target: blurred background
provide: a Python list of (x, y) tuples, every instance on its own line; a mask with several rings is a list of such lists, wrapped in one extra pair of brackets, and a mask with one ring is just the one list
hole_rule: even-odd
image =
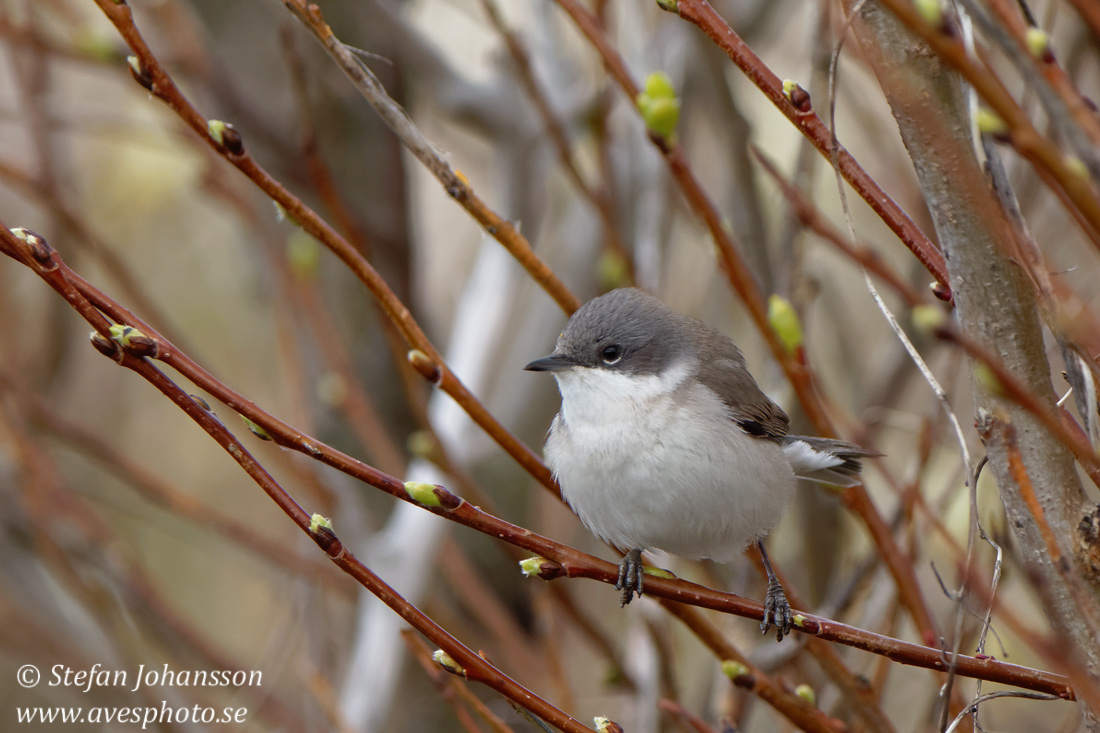
[[(87, 347), (87, 324), (25, 267), (4, 258), (0, 276), (0, 728), (12, 729), (17, 706), (246, 706), (248, 731), (488, 730), (481, 718), (470, 729), (421, 649), (425, 643), (333, 566), (207, 436), (149, 385)], [(306, 433), (398, 477), (438, 482), (465, 496), (470, 488), (503, 519), (607, 559), (616, 557), (452, 404), (407, 367), (404, 346), (360, 281), (130, 77), (124, 42), (94, 3), (81, 0), (6, 0), (0, 7), (0, 219), (43, 236), (76, 271), (147, 321), (226, 384)], [(320, 7), (340, 41), (365, 51), (364, 62), (479, 195), (526, 236), (538, 253), (581, 300), (632, 282), (734, 337), (763, 389), (793, 415), (793, 433), (808, 428), (780, 371), (718, 266), (710, 235), (682, 197), (632, 104), (606, 74), (600, 59), (555, 2), (446, 0), (329, 2)], [(281, 2), (132, 0), (136, 25), (200, 114), (233, 123), (255, 159), (366, 254), (461, 378), (503, 424), (538, 451), (558, 403), (553, 380), (521, 368), (550, 349), (567, 316), (405, 150)], [(649, 3), (597, 0), (590, 5), (637, 80), (666, 71), (682, 101), (678, 141), (748, 260), (761, 290), (791, 300), (803, 321), (806, 355), (840, 435), (887, 454), (864, 472), (874, 502), (913, 559), (925, 598), (942, 628), (954, 629), (955, 607), (936, 581), (933, 562), (953, 588), (967, 529), (966, 468), (940, 406), (871, 301), (858, 265), (804, 228), (748, 150), (754, 145), (844, 230), (832, 169), (698, 29)], [(365, 563), (461, 640), (578, 720), (607, 716), (631, 731), (695, 730), (669, 709), (678, 704), (716, 731), (725, 718), (747, 731), (790, 727), (778, 714), (729, 684), (712, 654), (648, 598), (620, 610), (615, 590), (589, 581), (524, 579), (505, 544), (412, 507), (298, 455), (252, 438), (230, 409), (210, 400), (215, 412), (306, 510), (332, 517), (336, 533)], [(770, 542), (771, 554), (815, 611), (879, 633), (920, 642), (862, 525), (823, 487), (805, 486)], [(825, 118), (828, 60), (841, 25), (838, 8), (827, 2), (716, 0), (713, 5), (779, 77), (799, 80)], [(929, 236), (934, 232), (893, 118), (855, 42), (840, 57), (835, 110), (838, 139)], [(1097, 253), (1028, 166), (1006, 157), (1024, 215), (1047, 258), (1087, 304), (1095, 305)], [(19, 687), (18, 667), (90, 669), (97, 663), (112, 671), (145, 668), (261, 670), (263, 686), (240, 689)], [(1048, 630), (1034, 590), (1013, 559), (996, 488), (987, 476), (979, 485), (980, 519), (1009, 553), (999, 594), (1015, 625), (997, 622), (988, 653), (1018, 664), (1046, 666), (1012, 629)], [(872, 687), (897, 731), (934, 728), (939, 677), (839, 647), (843, 660)], [(852, 723), (845, 701), (796, 639), (777, 646), (749, 620), (713, 615), (713, 621), (759, 665), (793, 686), (811, 684), (824, 711)], [(1079, 90), (1100, 94), (1097, 40), (1069, 9), (1054, 1), (1032, 6)], [(1080, 713), (1069, 702), (997, 701), (982, 709), (988, 731), (1076, 730)], [(856, 195), (849, 194), (855, 232), (900, 279), (925, 294), (932, 278)], [(978, 455), (967, 366), (959, 353), (909, 330), (947, 392)], [(723, 567), (656, 558), (682, 576), (760, 599), (764, 586), (749, 562)], [(517, 41), (568, 144), (570, 173), (490, 11)], [(489, 689), (466, 687), (514, 731), (537, 729)], [(884, 287), (886, 302), (906, 322), (905, 301)], [(1029, 98), (1006, 64), (996, 59), (1019, 98)], [(988, 574), (993, 553), (983, 546), (978, 557)], [(186, 723), (151, 730), (202, 730)], [(438, 467), (441, 445), (452, 470)]]

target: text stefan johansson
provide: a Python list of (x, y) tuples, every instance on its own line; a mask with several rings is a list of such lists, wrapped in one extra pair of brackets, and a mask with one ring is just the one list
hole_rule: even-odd
[(104, 669), (98, 662), (90, 669), (78, 670), (59, 664), (51, 667), (51, 678), (47, 684), (51, 687), (79, 687), (86, 693), (94, 688), (109, 687), (123, 687), (134, 693), (144, 687), (262, 687), (262, 672), (258, 670), (245, 671), (213, 670), (173, 670), (166, 664), (160, 669), (147, 668), (143, 663), (132, 677), (128, 671)]

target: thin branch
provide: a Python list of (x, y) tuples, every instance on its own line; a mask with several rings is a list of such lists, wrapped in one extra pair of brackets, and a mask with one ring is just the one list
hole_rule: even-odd
[[(679, 0), (667, 4), (682, 18), (696, 25), (716, 43), (745, 75), (814, 146), (826, 158), (830, 157), (832, 148), (831, 133), (815, 112), (796, 107), (784, 94), (782, 82), (705, 0)], [(863, 169), (847, 150), (839, 148), (840, 173), (916, 257), (935, 279), (945, 300), (950, 300), (950, 289), (942, 254), (916, 226), (907, 215)]]
[[(432, 490), (433, 506), (415, 500), (404, 483), (298, 432), (233, 392), (186, 357), (178, 353), (171, 356), (172, 363), (189, 369), (185, 376), (207, 392), (265, 429), (278, 444), (300, 451), (355, 478), (442, 517), (503, 540), (548, 559), (539, 572), (546, 579), (561, 577), (591, 578), (611, 585), (618, 581), (618, 567), (489, 515), (438, 485)], [(33, 270), (78, 311), (110, 344), (110, 324), (99, 311), (100, 307), (114, 315), (128, 312), (81, 280), (40, 237), (30, 236), (20, 241), (0, 223), (0, 250)], [(147, 362), (122, 349), (115, 358), (152, 383), (231, 453), (241, 466), (302, 529), (309, 532), (310, 518), (267, 474), (217, 419)], [(887, 657), (904, 664), (938, 670), (947, 668), (939, 650), (889, 638), (824, 618), (798, 612), (795, 629), (824, 640), (837, 642)], [(763, 617), (763, 604), (679, 579), (647, 577), (646, 594), (760, 621)], [(982, 658), (964, 657), (958, 659), (958, 674), (1073, 698), (1074, 693), (1067, 680), (1059, 675)], [(333, 535), (331, 542), (310, 534), (337, 564), (404, 617), (418, 614), (341, 547)], [(444, 645), (439, 631), (418, 618), (414, 625), (437, 644)], [(169, 347), (147, 333), (155, 357), (167, 363)], [(116, 322), (138, 328), (137, 318)], [(87, 292), (97, 297), (95, 305), (84, 296)]]
[(868, 245), (854, 245), (831, 224), (810, 198), (782, 175), (771, 161), (756, 147), (752, 145), (751, 150), (757, 162), (776, 183), (799, 221), (861, 267), (872, 273), (891, 287), (905, 302), (911, 308), (927, 303), (928, 299), (907, 283), (892, 269)]
[(610, 198), (604, 192), (598, 191), (587, 183), (574, 162), (568, 135), (565, 126), (554, 112), (548, 96), (536, 77), (528, 52), (515, 32), (511, 31), (505, 24), (495, 0), (481, 0), (482, 5), (493, 26), (501, 36), (506, 48), (514, 63), (514, 70), (521, 85), (539, 115), (567, 175), (581, 195), (593, 208), (600, 219), (606, 245), (617, 256), (621, 258), (630, 281), (634, 279), (633, 257), (622, 240), (615, 222)]
[[(134, 52), (136, 60), (135, 78), (155, 96), (163, 101), (196, 133), (282, 207), (297, 224), (336, 254), (372, 293), (411, 348), (424, 352), (433, 366), (434, 383), (453, 398), (470, 416), (489, 435), (530, 474), (550, 490), (558, 493), (549, 471), (534, 452), (503, 427), (449, 369), (408, 309), (376, 271), (351, 244), (318, 215), (264, 170), (243, 147), (231, 149), (211, 136), (207, 122), (187, 100), (147, 45), (134, 24), (130, 7), (108, 0), (95, 1)], [(339, 52), (350, 57), (350, 62), (360, 68), (354, 56), (340, 44)], [(470, 189), (460, 182), (456, 195), (465, 195)], [(568, 298), (564, 293), (558, 293), (559, 298)], [(331, 36), (330, 43), (339, 44)]]
[(1051, 700), (1058, 699), (1048, 695), (1032, 693), (1026, 693), (1010, 691), (999, 691), (983, 695), (975, 699), (968, 704), (967, 708), (960, 712), (952, 722), (950, 726), (946, 728), (945, 733), (952, 733), (962, 722), (969, 713), (977, 711), (978, 706), (986, 701), (1002, 697), (1009, 697), (1040, 700)]
[[(552, 723), (561, 730), (577, 733), (591, 730), (520, 685), (459, 641), (413, 605), (409, 603), (354, 556), (331, 530), (312, 526), (313, 518), (286, 492), (225, 427), (218, 419), (144, 358), (144, 350), (136, 355), (127, 347), (117, 344), (114, 357), (120, 365), (137, 373), (181, 409), (222, 447), (296, 525), (311, 538), (332, 561), (411, 625), (454, 658), (466, 678), (479, 681)], [(25, 257), (40, 264), (36, 272), (71, 304), (85, 303), (80, 312), (97, 328), (108, 323), (73, 286), (68, 278), (70, 271), (62, 265), (59, 258), (39, 239), (39, 250), (33, 254), (28, 247), (21, 247)], [(23, 244), (5, 229), (0, 233), (5, 251)], [(108, 339), (107, 345), (116, 343)]]
[(406, 629), (400, 633), (411, 655), (415, 658), (446, 702), (451, 706), (463, 727), (472, 733), (481, 731), (463, 706), (468, 706), (497, 733), (513, 733), (513, 729), (505, 724), (489, 707), (472, 693), (467, 686), (456, 677), (444, 671), (432, 658), (432, 650), (412, 630)]
[[(1043, 137), (998, 77), (971, 57), (959, 35), (944, 32), (943, 28), (934, 27), (924, 20), (914, 6), (906, 0), (879, 0), (910, 30), (922, 38), (937, 55), (966, 79), (978, 95), (997, 115), (1005, 126), (1004, 135), (1021, 155), (1028, 159), (1054, 190), (1064, 192), (1070, 210), (1079, 212), (1083, 218), (1085, 234), (1100, 249), (1100, 199), (1087, 176), (1082, 176), (1054, 143)], [(1100, 164), (1091, 157), (1077, 159), (1085, 164), (1096, 179), (1100, 179)]]
[(568, 315), (580, 307), (580, 302), (561, 282), (549, 267), (538, 258), (527, 241), (512, 224), (495, 213), (476, 195), (465, 176), (452, 169), (443, 156), (410, 120), (404, 109), (388, 96), (379, 81), (355, 54), (336, 37), (321, 15), (319, 7), (301, 0), (285, 0), (286, 7), (318, 40), (332, 59), (402, 142), (442, 184), (447, 193), (459, 203), (491, 236), (497, 239), (558, 304)]
[[(836, 434), (831, 420), (816, 392), (813, 373), (803, 358), (797, 358), (782, 344), (767, 319), (766, 306), (754, 278), (739, 254), (717, 210), (691, 171), (679, 145), (657, 136), (650, 136), (657, 149), (661, 152), (689, 203), (704, 221), (718, 249), (723, 268), (776, 360), (784, 370), (807, 417), (819, 435), (828, 437)], [(926, 643), (932, 643), (939, 635), (932, 614), (923, 600), (912, 564), (898, 548), (891, 533), (862, 484), (844, 490), (841, 496), (846, 506), (863, 520), (895, 579), (904, 604), (910, 612)], [(621, 56), (608, 41), (597, 19), (576, 0), (555, 0), (567, 12), (600, 55), (609, 71), (632, 101), (640, 91)]]

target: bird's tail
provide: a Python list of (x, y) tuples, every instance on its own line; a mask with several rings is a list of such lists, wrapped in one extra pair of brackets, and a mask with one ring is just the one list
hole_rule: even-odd
[(846, 488), (857, 485), (862, 467), (861, 459), (883, 455), (877, 451), (866, 449), (849, 442), (824, 438), (788, 435), (784, 437), (782, 447), (797, 477)]

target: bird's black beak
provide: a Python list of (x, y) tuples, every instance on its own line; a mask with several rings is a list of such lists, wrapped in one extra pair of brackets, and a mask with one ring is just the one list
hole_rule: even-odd
[(567, 370), (577, 365), (574, 360), (564, 355), (558, 354), (552, 354), (552, 355), (537, 359), (526, 365), (524, 369), (528, 371), (542, 371), (555, 372)]

